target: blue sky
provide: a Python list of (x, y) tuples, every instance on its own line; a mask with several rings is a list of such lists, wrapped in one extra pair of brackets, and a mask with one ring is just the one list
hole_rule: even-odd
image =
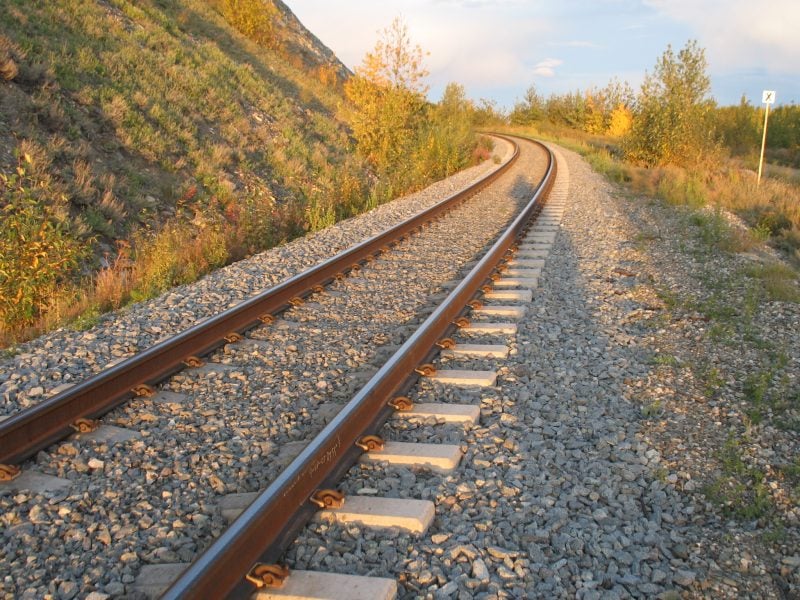
[(378, 39), (378, 31), (388, 26), (395, 16), (401, 16), (409, 27), (413, 41), (430, 53), (427, 59), (431, 99), (438, 99), (445, 85), (453, 80), (464, 85), (471, 99), (489, 98), (508, 109), (532, 83), (545, 95), (604, 85), (615, 76), (638, 89), (646, 70), (650, 70), (669, 43), (677, 50), (693, 38), (706, 50), (713, 95), (721, 104), (737, 103), (743, 93), (755, 104), (760, 104), (762, 89), (776, 90), (778, 103), (800, 102), (800, 0), (592, 0), (383, 0), (378, 3), (354, 0), (285, 0), (301, 21), (351, 68), (356, 67)]

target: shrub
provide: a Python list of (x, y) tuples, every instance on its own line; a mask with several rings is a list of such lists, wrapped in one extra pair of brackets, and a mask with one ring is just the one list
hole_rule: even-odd
[(691, 40), (676, 56), (670, 45), (657, 62), (653, 74), (647, 74), (636, 102), (631, 130), (624, 141), (627, 157), (634, 162), (647, 166), (672, 165), (688, 166), (703, 161), (708, 161), (715, 152), (712, 123), (714, 104), (708, 98), (710, 91), (710, 81), (705, 71), (707, 66), (704, 50)]
[(278, 10), (270, 0), (216, 0), (216, 5), (226, 20), (244, 35), (267, 47), (277, 48), (279, 43), (275, 35), (276, 21)]
[(31, 154), (23, 153), (20, 158), (16, 173), (0, 175), (0, 311), (0, 322), (7, 338), (9, 330), (32, 324), (41, 314), (52, 300), (57, 284), (67, 278), (86, 254), (85, 246), (73, 236), (63, 204), (53, 204), (52, 197), (59, 192), (44, 173), (48, 165), (37, 164)]

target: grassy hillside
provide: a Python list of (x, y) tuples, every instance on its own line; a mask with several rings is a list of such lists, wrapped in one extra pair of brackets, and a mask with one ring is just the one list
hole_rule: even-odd
[[(12, 336), (9, 323), (41, 328), (87, 309), (101, 310), (192, 278), (203, 271), (361, 209), (369, 199), (370, 177), (366, 163), (354, 154), (348, 129), (338, 114), (346, 69), (279, 3), (272, 5), (269, 43), (248, 38), (232, 25), (224, 0), (6, 0), (0, 9), (0, 246), (0, 338)], [(89, 295), (86, 282), (73, 286), (76, 271), (88, 275), (105, 266)]]

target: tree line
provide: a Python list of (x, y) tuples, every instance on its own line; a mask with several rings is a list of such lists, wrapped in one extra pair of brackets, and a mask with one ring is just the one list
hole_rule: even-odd
[[(656, 63), (652, 71), (647, 73), (639, 92), (635, 93), (628, 83), (614, 80), (604, 87), (552, 95), (546, 99), (532, 85), (506, 117), (512, 125), (533, 126), (545, 123), (618, 139), (620, 147), (629, 161), (646, 166), (673, 165), (684, 166), (717, 159), (721, 152), (734, 156), (750, 157), (757, 153), (760, 147), (765, 108), (751, 104), (744, 96), (738, 105), (720, 106), (711, 98), (705, 51), (694, 41), (690, 41), (677, 53), (670, 45)], [(800, 105), (778, 105), (771, 112), (767, 137), (768, 155), (773, 161), (800, 167)]]

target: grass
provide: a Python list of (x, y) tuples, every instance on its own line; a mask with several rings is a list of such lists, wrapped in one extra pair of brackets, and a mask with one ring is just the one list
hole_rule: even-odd
[(787, 375), (786, 370), (789, 363), (788, 355), (781, 351), (771, 351), (764, 357), (764, 365), (757, 368), (747, 375), (742, 384), (742, 390), (748, 405), (746, 415), (751, 424), (760, 425), (768, 416), (771, 423), (782, 430), (800, 431), (798, 420), (794, 415), (800, 408), (800, 391)]
[(745, 462), (742, 456), (740, 441), (730, 436), (717, 454), (721, 467), (721, 473), (708, 485), (701, 490), (710, 501), (720, 507), (724, 515), (746, 521), (750, 521), (769, 517), (774, 511), (774, 505), (763, 473)]
[(652, 419), (660, 417), (663, 413), (663, 407), (661, 401), (657, 399), (649, 403), (642, 406), (640, 410), (643, 418), (648, 419)]
[(651, 364), (659, 366), (675, 367), (679, 367), (680, 363), (678, 359), (674, 355), (668, 354), (657, 354), (651, 358)]
[[(163, 288), (167, 280), (182, 281), (226, 261), (235, 259), (329, 222), (330, 207), (321, 206), (321, 198), (335, 198), (337, 219), (362, 210), (369, 191), (369, 173), (365, 162), (351, 152), (347, 125), (338, 115), (341, 88), (321, 82), (313, 69), (289, 64), (279, 52), (262, 47), (239, 34), (207, 1), (188, 0), (166, 3), (117, 0), (99, 5), (73, 0), (33, 3), (11, 0), (0, 13), (1, 48), (12, 54), (21, 72), (15, 81), (0, 88), (0, 118), (16, 136), (0, 133), (1, 142), (21, 155), (31, 154), (49, 177), (50, 198), (66, 199), (65, 209), (74, 225), (68, 235), (89, 252), (70, 272), (93, 270), (118, 240), (131, 241), (129, 258), (136, 263), (171, 252), (182, 254), (184, 245), (174, 237), (176, 227), (193, 242), (178, 266), (151, 265), (155, 280), (130, 288), (129, 299), (145, 296)], [(17, 339), (47, 328), (64, 316), (118, 302), (99, 296), (91, 277), (80, 281), (62, 276), (34, 300), (24, 319), (5, 318), (0, 338)], [(0, 160), (0, 173), (13, 174), (19, 164)], [(213, 234), (207, 233), (209, 223), (195, 224), (197, 214), (212, 222)], [(93, 297), (67, 311), (76, 296)], [(199, 255), (204, 259), (195, 267), (187, 266)], [(3, 203), (20, 202), (4, 193)]]
[(768, 300), (785, 302), (800, 303), (800, 288), (797, 281), (797, 273), (786, 265), (778, 263), (769, 263), (751, 266), (744, 271), (747, 276), (757, 281), (760, 287), (764, 292)]

